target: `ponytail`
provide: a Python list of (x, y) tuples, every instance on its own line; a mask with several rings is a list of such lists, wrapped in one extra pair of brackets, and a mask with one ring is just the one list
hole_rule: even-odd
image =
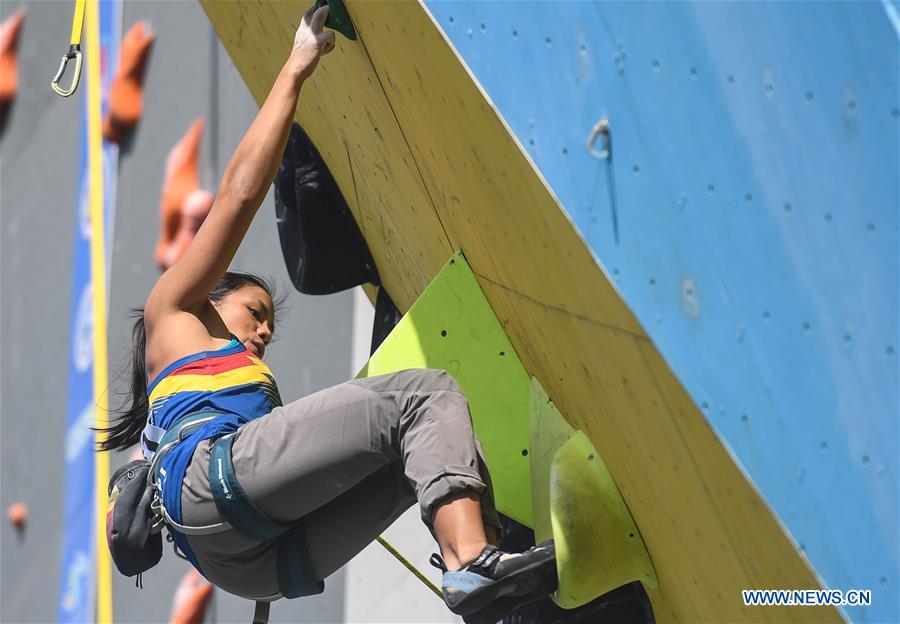
[(131, 376), (130, 407), (121, 411), (115, 423), (101, 430), (106, 432), (106, 438), (97, 444), (97, 451), (124, 450), (138, 443), (148, 415), (148, 399), (145, 361), (146, 333), (142, 306), (130, 309), (130, 316), (135, 319), (132, 331)]

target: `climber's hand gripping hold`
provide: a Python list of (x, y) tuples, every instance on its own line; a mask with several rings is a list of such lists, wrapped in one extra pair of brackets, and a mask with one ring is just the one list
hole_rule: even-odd
[(314, 5), (307, 10), (302, 19), (295, 36), (290, 62), (295, 63), (304, 79), (313, 73), (321, 55), (327, 54), (335, 48), (335, 33), (331, 31), (323, 31), (324, 24), (328, 17), (328, 5), (318, 8)]

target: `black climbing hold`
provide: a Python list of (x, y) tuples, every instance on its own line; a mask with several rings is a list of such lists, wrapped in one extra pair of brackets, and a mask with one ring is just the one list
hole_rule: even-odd
[(370, 354), (373, 354), (387, 337), (400, 320), (402, 318), (402, 314), (393, 302), (384, 287), (380, 287), (377, 294), (375, 306), (375, 315), (374, 319)]
[(316, 0), (316, 7), (326, 6), (325, 5), (329, 6), (329, 15), (326, 21), (325, 26), (334, 30), (342, 34), (348, 39), (353, 40), (357, 39), (356, 33), (351, 21), (343, 0)]
[(288, 272), (294, 285), (302, 293), (315, 295), (335, 293), (366, 282), (379, 285), (377, 270), (359, 228), (326, 164), (308, 136), (298, 124), (294, 124), (286, 147), (285, 154), (274, 183), (276, 220), (283, 254)]

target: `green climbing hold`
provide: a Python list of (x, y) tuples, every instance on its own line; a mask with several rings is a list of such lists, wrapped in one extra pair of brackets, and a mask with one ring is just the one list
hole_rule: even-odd
[(347, 38), (351, 40), (356, 40), (357, 36), (349, 15), (343, 0), (316, 0), (316, 6), (319, 7), (327, 5), (329, 8), (329, 15), (326, 21), (325, 26), (342, 34)]

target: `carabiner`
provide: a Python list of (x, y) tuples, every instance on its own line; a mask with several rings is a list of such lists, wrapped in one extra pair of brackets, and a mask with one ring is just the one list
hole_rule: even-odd
[[(69, 98), (76, 90), (80, 80), (82, 68), (82, 52), (80, 48), (85, 14), (86, 0), (76, 0), (73, 18), (69, 50), (63, 57), (56, 76), (51, 82), (51, 89), (61, 96)], [(64, 89), (60, 87), (59, 83), (65, 73), (68, 61), (75, 58), (75, 66), (73, 79), (69, 89)]]
[[(67, 54), (63, 56), (57, 73), (55, 77), (51, 82), (51, 88), (59, 95), (65, 97), (71, 96), (76, 90), (80, 80), (82, 68), (82, 53), (79, 44), (71, 44)], [(66, 70), (68, 61), (75, 58), (75, 66), (73, 78), (69, 89), (63, 89), (59, 84)]]

